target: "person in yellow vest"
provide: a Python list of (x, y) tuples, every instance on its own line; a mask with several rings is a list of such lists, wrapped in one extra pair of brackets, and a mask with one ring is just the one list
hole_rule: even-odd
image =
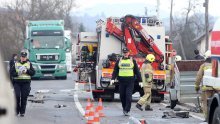
[(202, 80), (204, 75), (204, 71), (208, 69), (211, 69), (212, 68), (211, 64), (211, 60), (210, 55), (211, 55), (210, 51), (207, 51), (205, 55), (206, 57), (205, 63), (201, 65), (198, 72), (197, 71), (197, 75), (195, 85), (195, 90), (198, 92), (200, 89), (200, 84), (201, 86), (202, 93), (201, 94), (202, 108), (205, 118), (205, 122), (207, 119), (207, 99), (212, 96), (215, 92), (213, 88), (202, 84)]
[(33, 68), (31, 63), (27, 60), (27, 53), (25, 52), (21, 52), (21, 56), (19, 61), (16, 62), (14, 67), (12, 68), (11, 72), (10, 72), (13, 77), (14, 82), (14, 86), (16, 98), (16, 111), (18, 116), (20, 114), (21, 117), (24, 117), (25, 111), (26, 110), (27, 98), (29, 94), (31, 89), (30, 84), (31, 86), (31, 75), (32, 77), (35, 73), (35, 72), (34, 68)]
[(131, 105), (132, 99), (132, 95), (134, 86), (135, 78), (136, 77), (138, 82), (141, 81), (141, 77), (138, 66), (135, 60), (131, 57), (129, 57), (130, 54), (128, 49), (127, 48), (123, 48), (123, 54), (124, 54), (122, 58), (116, 62), (112, 76), (112, 78), (110, 83), (111, 85), (115, 82), (116, 76), (119, 82), (119, 86), (120, 98), (122, 104), (123, 110), (123, 112), (125, 116), (129, 116), (130, 114)]
[(145, 105), (145, 109), (146, 111), (150, 111), (154, 110), (150, 107), (151, 99), (151, 92), (153, 80), (153, 68), (151, 64), (155, 61), (155, 56), (153, 54), (149, 54), (146, 56), (146, 60), (143, 64), (141, 68), (141, 73), (142, 81), (143, 82), (139, 83), (142, 88), (143, 86), (144, 93), (144, 97), (143, 95), (137, 103), (136, 106), (139, 110), (143, 111), (142, 106)]

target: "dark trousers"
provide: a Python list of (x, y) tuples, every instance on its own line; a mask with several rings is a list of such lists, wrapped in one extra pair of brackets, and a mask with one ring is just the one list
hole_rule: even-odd
[(120, 99), (122, 104), (123, 110), (129, 112), (131, 107), (132, 97), (133, 90), (134, 86), (134, 81), (122, 82), (120, 80), (119, 88), (120, 92), (119, 90), (120, 94)]
[(30, 82), (14, 82), (14, 86), (16, 98), (16, 110), (17, 114), (25, 114), (26, 107), (28, 95), (29, 95), (31, 89), (30, 86)]

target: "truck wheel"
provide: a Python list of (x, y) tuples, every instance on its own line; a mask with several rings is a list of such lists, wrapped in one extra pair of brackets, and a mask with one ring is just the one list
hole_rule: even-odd
[(61, 79), (66, 80), (67, 78), (67, 76), (62, 76)]
[(109, 101), (110, 102), (114, 100), (114, 93), (105, 92), (103, 93), (96, 92), (92, 92), (93, 97), (95, 100), (99, 100), (99, 98), (101, 98), (106, 101)]
[(109, 96), (108, 98), (103, 98), (107, 101), (110, 102), (114, 101), (114, 93), (109, 93), (108, 92)]
[(31, 80), (39, 80), (41, 78), (37, 77), (32, 77)]
[(212, 124), (220, 124), (220, 106), (219, 106), (215, 109), (213, 119), (212, 120)]
[(160, 103), (162, 100), (162, 98), (157, 96), (156, 97), (152, 97), (152, 101), (155, 103)]

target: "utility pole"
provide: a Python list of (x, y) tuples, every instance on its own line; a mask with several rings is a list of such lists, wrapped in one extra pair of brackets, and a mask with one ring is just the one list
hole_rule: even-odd
[(148, 9), (149, 8), (145, 7), (145, 15), (147, 18), (148, 14)]
[(205, 3), (203, 5), (205, 8), (205, 27), (206, 35), (205, 33), (206, 41), (205, 50), (207, 51), (209, 48), (209, 23), (208, 14), (208, 10), (209, 0), (205, 0)]
[(157, 11), (156, 9), (157, 14), (157, 18), (160, 19), (160, 9), (159, 11), (160, 7), (160, 0), (157, 0)]
[(172, 17), (173, 9), (173, 0), (171, 0), (171, 4), (170, 17), (170, 32), (169, 36), (171, 40), (172, 38), (172, 33), (173, 31), (172, 32), (173, 28), (173, 22), (172, 24), (173, 20), (173, 15)]

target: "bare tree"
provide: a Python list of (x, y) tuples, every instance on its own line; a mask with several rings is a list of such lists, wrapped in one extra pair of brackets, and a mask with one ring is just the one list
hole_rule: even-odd
[[(75, 0), (22, 0), (14, 0), (14, 1), (5, 5), (7, 9), (5, 9), (4, 13), (0, 14), (0, 27), (3, 26), (0, 30), (0, 44), (5, 55), (6, 56), (11, 56), (7, 54), (13, 54), (11, 53), (17, 52), (22, 48), (25, 37), (26, 21), (29, 20), (64, 20), (65, 22), (65, 28), (71, 31), (73, 27), (73, 23), (72, 18), (70, 13), (72, 8), (75, 7)], [(8, 45), (4, 46), (6, 41)], [(8, 52), (9, 50), (10, 48), (10, 52)]]
[(180, 42), (174, 44), (174, 47), (176, 47), (178, 51), (178, 53), (182, 55), (183, 59), (193, 59), (194, 57), (193, 51), (196, 49), (196, 43), (192, 42), (197, 36), (199, 36), (204, 28), (204, 23), (199, 20), (201, 20), (200, 15), (201, 14), (197, 13), (196, 8), (199, 4), (198, 5), (198, 1), (194, 0), (189, 0), (188, 3), (187, 7), (184, 10), (183, 14), (180, 15), (184, 15), (186, 16), (175, 17), (173, 24), (173, 31), (172, 35), (176, 38), (174, 39)]

